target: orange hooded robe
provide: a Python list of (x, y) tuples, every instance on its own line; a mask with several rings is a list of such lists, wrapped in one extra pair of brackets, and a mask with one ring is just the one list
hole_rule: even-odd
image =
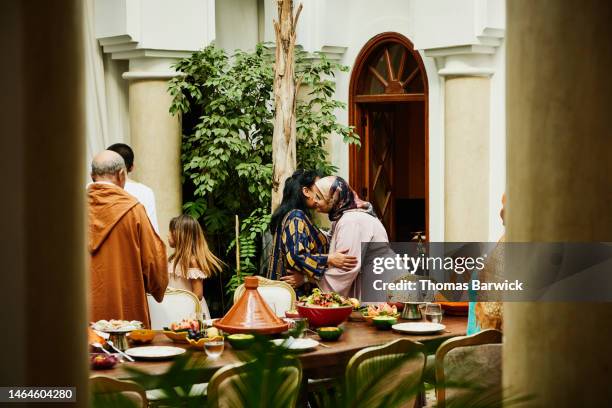
[(143, 206), (139, 201), (117, 185), (104, 183), (93, 183), (88, 188), (89, 234), (88, 248), (90, 255), (90, 321), (117, 319), (142, 321), (145, 327), (150, 328), (150, 319), (146, 293), (150, 293), (158, 302), (162, 301), (168, 283), (167, 260), (165, 245), (154, 230)]

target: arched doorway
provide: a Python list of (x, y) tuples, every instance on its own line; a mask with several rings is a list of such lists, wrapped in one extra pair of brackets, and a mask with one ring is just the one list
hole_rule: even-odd
[(359, 53), (351, 75), (349, 95), (349, 124), (354, 126), (361, 139), (361, 147), (352, 146), (350, 152), (350, 182), (361, 197), (371, 201), (387, 230), (391, 241), (410, 241), (418, 231), (428, 235), (428, 144), (427, 107), (428, 93), (426, 72), (420, 56), (408, 39), (398, 33), (383, 33), (371, 39)]

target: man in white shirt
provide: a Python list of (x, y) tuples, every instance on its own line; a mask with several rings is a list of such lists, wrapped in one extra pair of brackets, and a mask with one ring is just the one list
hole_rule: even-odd
[[(145, 208), (147, 214), (155, 231), (159, 234), (159, 230), (156, 213), (155, 196), (152, 189), (145, 185), (132, 180), (129, 176), (127, 177), (124, 189), (138, 200)], [(132, 172), (134, 167), (134, 153), (129, 145), (121, 143), (117, 143), (106, 148), (117, 153), (123, 157), (128, 173), (128, 174)]]

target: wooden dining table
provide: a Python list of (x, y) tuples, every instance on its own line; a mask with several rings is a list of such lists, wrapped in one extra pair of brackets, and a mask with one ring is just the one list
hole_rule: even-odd
[[(446, 327), (444, 331), (434, 334), (413, 335), (400, 333), (390, 330), (380, 330), (364, 322), (347, 322), (343, 323), (344, 333), (338, 341), (321, 342), (329, 347), (319, 345), (316, 349), (298, 354), (303, 368), (304, 377), (311, 379), (338, 377), (342, 376), (349, 360), (355, 353), (364, 348), (384, 344), (402, 338), (406, 338), (423, 343), (426, 347), (429, 353), (433, 353), (442, 342), (453, 337), (465, 335), (466, 331), (467, 317), (461, 316), (446, 316), (443, 323)], [(225, 349), (221, 356), (214, 358), (208, 358), (203, 350), (194, 350), (185, 344), (175, 343), (160, 333), (154, 339), (150, 345), (183, 347), (193, 351), (187, 366), (190, 373), (189, 377), (195, 383), (203, 383), (208, 382), (214, 373), (221, 367), (243, 361), (244, 352), (234, 350), (229, 343), (225, 341)], [(164, 361), (146, 361), (124, 362), (109, 370), (92, 370), (90, 375), (104, 375), (119, 379), (134, 379), (135, 374), (125, 368), (132, 367), (153, 376), (162, 375), (168, 371), (172, 364), (172, 360)], [(306, 336), (320, 341), (317, 335)], [(151, 383), (150, 387), (155, 387), (155, 383)], [(145, 384), (145, 388), (150, 388)]]

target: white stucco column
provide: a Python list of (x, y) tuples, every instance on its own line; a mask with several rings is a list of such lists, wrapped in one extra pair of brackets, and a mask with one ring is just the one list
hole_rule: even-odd
[(492, 46), (469, 45), (431, 50), (426, 51), (426, 56), (435, 57), (439, 68), (438, 74), (444, 78), (444, 147), (444, 192), (445, 224), (444, 233), (445, 241), (488, 241), (490, 212), (489, 191), (491, 173), (490, 164), (490, 112), (491, 76), (494, 72), (491, 55), (495, 53), (496, 47)]
[(113, 59), (129, 60), (129, 71), (122, 74), (123, 79), (129, 81), (129, 107), (130, 135), (124, 139), (129, 140), (135, 153), (135, 170), (131, 177), (153, 189), (156, 197), (157, 216), (161, 237), (166, 241), (169, 219), (182, 213), (180, 148), (181, 144), (181, 126), (179, 118), (171, 116), (169, 112), (171, 98), (168, 92), (168, 80), (178, 74), (172, 69), (173, 64), (210, 44), (215, 39), (215, 0), (203, 0), (145, 1), (147, 2), (95, 0), (95, 26), (96, 36), (105, 53), (111, 54)]
[(505, 189), (505, 67), (504, 45), (506, 0), (438, 0), (434, 1), (411, 2), (411, 11), (413, 31), (409, 36), (418, 50), (424, 53), (429, 82), (441, 85), (430, 88), (430, 135), (430, 224), (442, 225), (435, 228), (436, 240), (455, 241), (497, 241), (503, 233), (503, 226), (499, 216), (501, 197)]
[[(612, 83), (609, 79), (609, 68), (612, 64), (611, 4), (593, 0), (574, 2), (514, 0), (508, 2), (508, 187), (507, 220), (508, 240), (512, 242), (612, 241), (612, 174), (610, 116), (612, 100)], [(504, 308), (503, 378), (507, 396), (531, 395), (536, 399), (525, 405), (556, 407), (588, 407), (609, 406), (612, 399), (612, 303), (508, 302)], [(577, 286), (576, 291), (586, 290)]]
[[(83, 83), (84, 73), (82, 1), (75, 0), (62, 2), (61, 7), (50, 1), (3, 1), (0, 17), (0, 44), (5, 62), (0, 69), (3, 92), (0, 96), (0, 150), (3, 154), (0, 166), (5, 194), (0, 202), (0, 229), (3, 233), (0, 255), (2, 261), (2, 295), (0, 299), (0, 324), (4, 329), (0, 354), (0, 383), (4, 386), (76, 386), (76, 403), (53, 403), (58, 406), (89, 407), (87, 333), (88, 315), (87, 311), (88, 273), (86, 262), (86, 222), (84, 178), (85, 142)], [(26, 406), (35, 404), (11, 404)]]
[(178, 116), (172, 116), (169, 112), (172, 99), (168, 91), (168, 80), (177, 74), (170, 67), (177, 60), (170, 58), (138, 58), (130, 60), (130, 71), (123, 74), (123, 78), (129, 81), (129, 115), (131, 134), (131, 145), (135, 154), (135, 170), (130, 176), (137, 181), (149, 186), (155, 192), (157, 215), (160, 235), (166, 242), (169, 220), (182, 213), (181, 163), (180, 159), (181, 145), (181, 124)]

